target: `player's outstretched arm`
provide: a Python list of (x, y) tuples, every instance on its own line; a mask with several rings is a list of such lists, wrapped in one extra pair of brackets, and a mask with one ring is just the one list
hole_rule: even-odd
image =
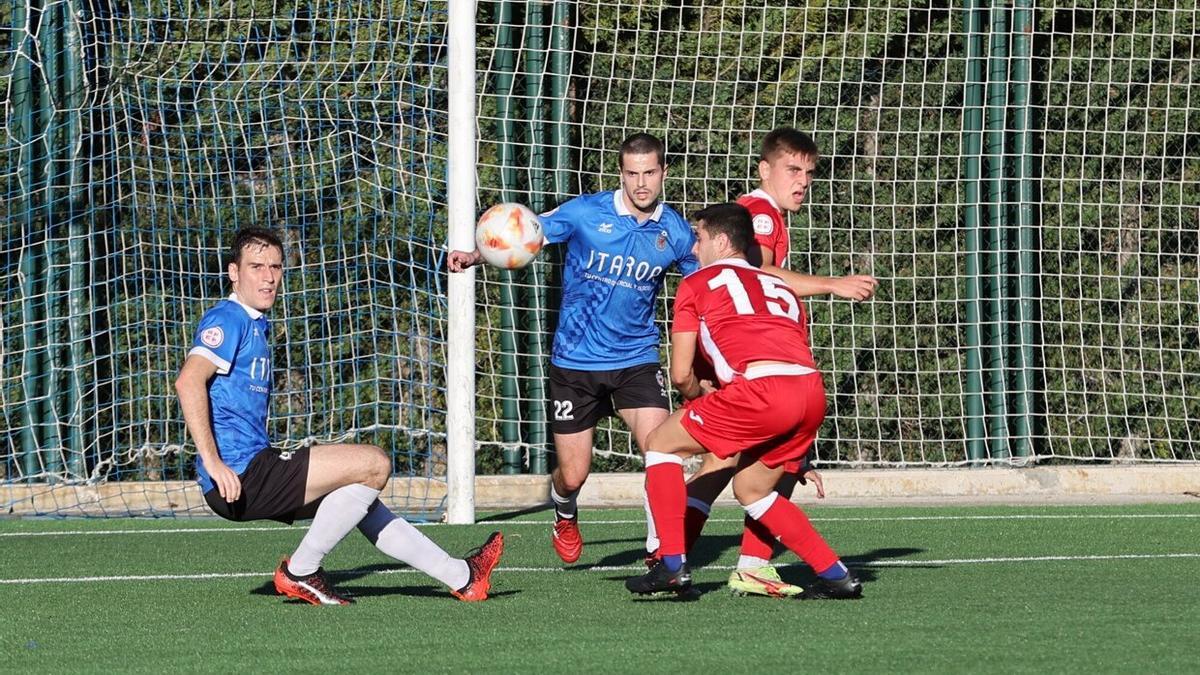
[(863, 301), (873, 297), (878, 286), (878, 282), (872, 275), (849, 275), (829, 278), (830, 292), (839, 297), (859, 301)]
[(216, 375), (217, 366), (203, 356), (189, 355), (176, 380), (175, 386), (182, 408), (186, 425), (204, 465), (222, 497), (229, 502), (237, 501), (241, 493), (240, 477), (226, 465), (220, 457), (211, 425), (211, 411), (208, 393), (208, 382)]
[(450, 252), (447, 261), (447, 267), (450, 272), (458, 273), (463, 271), (478, 264), (482, 261), (482, 255), (476, 250), (469, 252), (456, 250)]
[(843, 298), (858, 301), (868, 300), (873, 296), (878, 285), (878, 281), (870, 275), (852, 275), (841, 277), (827, 277), (802, 274), (770, 265), (763, 265), (762, 270), (783, 279), (798, 297), (809, 297), (818, 295), (831, 294)]
[(878, 282), (875, 278), (869, 275), (852, 275), (841, 277), (828, 277), (803, 274), (781, 268), (775, 264), (773, 251), (769, 248), (759, 244), (760, 268), (764, 271), (782, 278), (796, 295), (801, 298), (819, 295), (832, 294), (842, 298), (858, 301), (867, 300), (874, 295)]

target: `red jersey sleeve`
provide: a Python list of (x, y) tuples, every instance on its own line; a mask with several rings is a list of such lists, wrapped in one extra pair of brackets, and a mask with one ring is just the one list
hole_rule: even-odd
[(752, 220), (756, 243), (773, 253), (773, 264), (781, 267), (786, 265), (790, 246), (787, 229), (782, 215), (776, 207), (768, 200), (758, 196), (751, 194), (738, 198), (738, 203), (749, 209)]
[(671, 332), (698, 332), (700, 320), (696, 294), (692, 289), (692, 284), (685, 278), (678, 288), (676, 293), (673, 310), (673, 321)]

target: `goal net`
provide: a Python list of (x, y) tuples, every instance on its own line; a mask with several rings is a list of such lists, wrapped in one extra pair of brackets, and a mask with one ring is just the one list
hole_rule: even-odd
[(244, 225), (272, 226), (284, 239), (286, 276), (280, 300), (271, 313), (274, 391), (269, 435), (283, 447), (343, 441), (375, 443), (390, 451), (396, 476), (385, 496), (407, 512), (439, 509), (438, 480), (445, 468), (444, 324), (445, 60), (445, 3), (146, 2), (48, 2), (31, 15), (14, 2), (3, 5), (13, 38), (0, 55), (0, 91), (8, 121), (0, 136), (5, 225), (0, 270), (7, 293), (2, 320), (4, 356), (0, 394), (0, 479), (38, 512), (68, 512), (84, 499), (89, 513), (206, 512), (192, 485), (194, 454), (172, 386), (202, 313), (230, 292), (225, 270), (231, 234)]
[[(487, 48), (481, 55), (481, 201), (521, 199), (546, 208), (577, 193), (617, 187), (617, 148), (624, 135), (645, 130), (665, 138), (670, 164), (665, 199), (687, 212), (756, 188), (758, 144), (769, 129), (790, 125), (813, 134), (824, 155), (802, 211), (790, 217), (793, 269), (819, 275), (873, 274), (882, 282), (874, 300), (861, 304), (823, 296), (808, 301), (814, 352), (827, 381), (829, 411), (816, 449), (823, 463), (838, 466), (928, 466), (1045, 461), (1195, 461), (1200, 447), (1200, 334), (1196, 317), (1200, 192), (1189, 187), (1200, 174), (1195, 134), (1200, 73), (1194, 66), (1196, 9), (1097, 9), (1092, 2), (971, 2), (955, 7), (898, 1), (853, 0), (849, 2), (493, 3), (481, 17)], [(531, 455), (509, 454), (536, 465), (545, 434), (539, 369), (505, 356), (515, 349), (539, 362), (544, 354), (528, 347), (530, 333), (546, 329), (523, 318), (555, 271), (550, 264), (530, 275), (491, 274), (485, 287), (493, 309), (480, 326), (490, 359), (481, 361), (481, 381), (509, 389), (478, 401), (501, 448), (526, 441)], [(596, 448), (619, 466), (637, 466), (637, 452), (619, 420), (601, 425)], [(669, 296), (659, 316), (665, 334)]]
[[(287, 243), (285, 289), (273, 313), (273, 437), (288, 446), (344, 440), (379, 444), (395, 458), (391, 501), (408, 512), (437, 511), (444, 493), (446, 419), (446, 178), (450, 171), (477, 171), (479, 205), (518, 200), (543, 211), (576, 194), (617, 187), (616, 151), (624, 136), (646, 130), (665, 139), (671, 164), (665, 199), (686, 213), (755, 188), (758, 143), (767, 131), (786, 124), (811, 133), (822, 150), (820, 174), (800, 212), (790, 216), (793, 269), (819, 275), (872, 274), (882, 281), (876, 298), (863, 304), (822, 296), (808, 301), (814, 351), (829, 390), (829, 413), (816, 452), (832, 466), (930, 466), (1043, 461), (1195, 461), (1200, 450), (1200, 190), (1196, 8), (1101, 8), (1079, 1), (936, 4), (891, 0), (829, 2), (478, 2), (476, 168), (447, 163), (447, 3), (392, 0), (374, 3), (15, 0), (0, 2), (0, 206), (0, 284), (0, 494), (10, 510), (50, 513), (205, 513), (191, 482), (194, 454), (171, 386), (201, 312), (227, 294), (224, 245), (240, 225), (272, 225)], [(479, 472), (542, 472), (553, 462), (544, 379), (561, 271), (553, 248), (521, 272), (479, 271), (475, 421)], [(597, 430), (599, 469), (636, 469), (640, 461), (623, 426), (615, 420)], [(659, 324), (669, 316), (670, 292), (660, 302)]]

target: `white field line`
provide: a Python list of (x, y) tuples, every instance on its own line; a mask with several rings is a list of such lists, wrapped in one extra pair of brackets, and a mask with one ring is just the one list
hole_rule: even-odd
[[(1178, 553), (1144, 554), (1083, 555), (1049, 555), (1043, 556), (905, 560), (877, 561), (848, 565), (857, 568), (912, 567), (1010, 563), (1081, 561), (1144, 560), (1153, 559), (1200, 559), (1200, 552), (1182, 552)], [(135, 581), (179, 581), (232, 579), (243, 578), (270, 578), (271, 571), (254, 572), (94, 576), (29, 578), (0, 579), (0, 585), (17, 585)], [(536, 573), (645, 571), (641, 563), (623, 566), (604, 566), (574, 567), (567, 569), (560, 567), (498, 567), (495, 571)], [(371, 570), (369, 574), (411, 574), (420, 572), (409, 567), (383, 570)], [(702, 570), (728, 571), (735, 568), (730, 565), (705, 565)], [(351, 574), (361, 571), (352, 569), (341, 574)]]
[[(910, 522), (935, 521), (1037, 520), (1172, 519), (1176, 518), (1193, 519), (1200, 518), (1200, 513), (1175, 513), (1171, 514), (1022, 514), (922, 516), (910, 516), (812, 517), (811, 522)], [(0, 538), (55, 536), (88, 536), (144, 534), (220, 533), (302, 530), (308, 526), (281, 526), (245, 526), (154, 529), (67, 530), (59, 531), (11, 532), (0, 532)], [(546, 526), (551, 522), (548, 516), (540, 520), (479, 521), (476, 525), (502, 529), (507, 526)], [(580, 523), (587, 526), (598, 525), (612, 525), (643, 524), (645, 519), (626, 519), (596, 520), (584, 519)], [(715, 518), (706, 521), (710, 523), (729, 523), (742, 522), (741, 518)], [(446, 526), (444, 522), (413, 523), (419, 527)]]

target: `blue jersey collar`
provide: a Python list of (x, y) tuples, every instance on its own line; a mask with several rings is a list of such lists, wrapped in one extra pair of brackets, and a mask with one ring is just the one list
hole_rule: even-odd
[[(613, 192), (614, 198), (614, 209), (618, 215), (623, 216), (631, 217), (636, 219), (637, 217), (633, 212), (628, 209), (625, 203), (623, 189), (618, 189)], [(648, 221), (652, 221), (658, 223), (661, 219), (663, 212), (663, 203), (660, 201), (653, 213), (649, 216)]]
[(256, 309), (242, 302), (238, 297), (236, 293), (231, 293), (228, 299), (240, 305), (253, 321), (262, 317), (263, 313)]

